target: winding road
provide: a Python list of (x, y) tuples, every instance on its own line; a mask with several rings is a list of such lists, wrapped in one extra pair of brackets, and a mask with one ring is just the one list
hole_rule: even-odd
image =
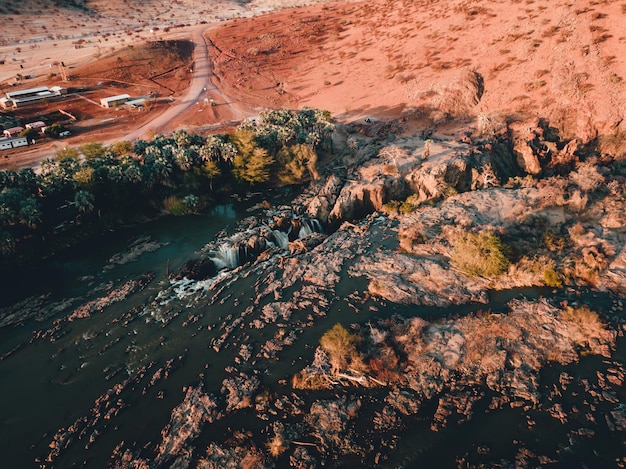
[(212, 96), (226, 103), (237, 120), (249, 117), (242, 109), (232, 104), (232, 100), (228, 99), (212, 82), (213, 72), (213, 66), (209, 58), (208, 44), (203, 33), (212, 27), (205, 25), (201, 25), (191, 30), (191, 39), (194, 44), (194, 71), (188, 92), (175, 103), (160, 115), (142, 125), (138, 128), (123, 137), (113, 140), (108, 144), (118, 141), (134, 141), (144, 136), (147, 130), (159, 132), (171, 121), (186, 112), (207, 95), (210, 90)]

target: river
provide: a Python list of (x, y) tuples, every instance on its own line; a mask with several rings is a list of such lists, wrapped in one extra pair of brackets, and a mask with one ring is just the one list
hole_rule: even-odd
[[(366, 288), (366, 281), (346, 275), (347, 262), (337, 273), (334, 289), (321, 296), (301, 282), (288, 283), (284, 290), (271, 292), (281, 246), (273, 248), (273, 258), (218, 275), (219, 288), (211, 289), (210, 284), (170, 282), (168, 274), (177, 272), (223, 229), (229, 232), (244, 218), (260, 213), (247, 211), (250, 204), (223, 205), (204, 215), (175, 218), (166, 217), (138, 226), (115, 230), (3, 282), (3, 306), (31, 297), (30, 306), (19, 307), (36, 315), (21, 324), (0, 328), (0, 378), (2, 386), (0, 441), (3, 467), (106, 467), (116, 447), (121, 445), (149, 458), (153, 455), (175, 407), (183, 401), (186, 388), (201, 381), (206, 392), (219, 396), (224, 379), (233, 375), (233, 366), (259, 379), (266, 394), (290, 394), (289, 378), (312, 360), (318, 338), (336, 322), (365, 324), (369, 321), (394, 314), (430, 316), (473, 313), (486, 305), (470, 305), (443, 310), (434, 308), (406, 308), (367, 300), (359, 303), (352, 297)], [(406, 420), (395, 451), (388, 449), (388, 467), (456, 467), (460, 457), (469, 456), (473, 461), (514, 460), (521, 447), (564, 455), (562, 467), (577, 467), (571, 462), (593, 465), (620, 456), (619, 434), (597, 429), (594, 438), (571, 437), (571, 430), (581, 427), (580, 414), (564, 426), (538, 412), (534, 429), (527, 426), (528, 411), (513, 409), (490, 412), (486, 404), (479, 404), (471, 421), (450, 426), (445, 432), (431, 432), (423, 415)], [(233, 431), (250, 432), (257, 447), (263, 447), (267, 422), (246, 409), (226, 415), (200, 433), (195, 443), (198, 448), (216, 441), (227, 446), (233, 444)], [(567, 365), (566, 370), (578, 379), (593, 379), (596, 371), (611, 364), (596, 357), (585, 357), (580, 365)], [(393, 223), (384, 220), (369, 226), (377, 248), (396, 249), (396, 241), (386, 233)], [(265, 321), (266, 307), (286, 297), (302, 304), (281, 318)], [(531, 298), (552, 292), (544, 289), (492, 294), (492, 309), (497, 310), (513, 297), (523, 294)], [(557, 382), (563, 367), (547, 368), (541, 386), (547, 392)], [(293, 334), (293, 345), (283, 351), (265, 347), (283, 334)], [(126, 263), (116, 264), (117, 254), (133, 252), (133, 246), (152, 246)], [(563, 405), (583, 407), (580, 388), (572, 388)], [(300, 392), (303, 407), (334, 392)], [(78, 431), (51, 451), (52, 440), (70, 427)], [(613, 300), (607, 295), (594, 300), (598, 308), (609, 308)], [(353, 464), (351, 457), (337, 457), (332, 465)], [(365, 409), (360, 417), (365, 426), (375, 412)], [(112, 300), (112, 293), (127, 286), (126, 294)], [(384, 397), (384, 391), (372, 391), (372, 401)], [(615, 359), (624, 360), (624, 346), (619, 347)], [(278, 467), (289, 467), (288, 457), (278, 460)], [(378, 448), (363, 460), (373, 461)], [(250, 359), (245, 357), (246, 346), (252, 350)], [(609, 403), (597, 412), (610, 412)], [(280, 245), (279, 232), (273, 238)]]

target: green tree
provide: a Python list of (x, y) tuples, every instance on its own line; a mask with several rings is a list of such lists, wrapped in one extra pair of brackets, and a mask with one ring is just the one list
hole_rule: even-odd
[(255, 141), (255, 133), (251, 130), (237, 130), (232, 137), (232, 141), (237, 149), (237, 153), (245, 158), (249, 157), (253, 152), (257, 145)]
[(96, 158), (97, 157), (101, 157), (105, 155), (107, 150), (101, 143), (94, 142), (84, 144), (79, 147), (79, 151), (88, 159)]
[(209, 185), (211, 192), (213, 189), (213, 180), (222, 174), (216, 162), (212, 160), (209, 160), (204, 163), (203, 172), (206, 178), (209, 179)]
[(77, 152), (76, 148), (70, 147), (64, 147), (64, 148), (57, 150), (56, 155), (57, 159), (61, 160), (66, 159), (72, 159), (77, 160), (79, 155), (78, 150)]
[(300, 182), (308, 172), (315, 180), (319, 177), (317, 170), (317, 154), (311, 145), (307, 144), (297, 144), (288, 148), (284, 148), (279, 152), (278, 161), (282, 167), (279, 172), (279, 177), (282, 182), (290, 184)]
[(127, 155), (133, 152), (133, 146), (130, 142), (126, 141), (119, 141), (110, 145), (108, 148), (115, 156), (120, 157)]
[(55, 123), (45, 127), (44, 134), (53, 138), (58, 138), (60, 133), (64, 130), (64, 128), (61, 124), (57, 123)]
[(34, 229), (41, 221), (42, 217), (42, 213), (38, 201), (32, 198), (28, 198), (20, 202), (20, 206), (19, 213), (20, 221), (24, 224), (29, 228)]
[(94, 198), (93, 194), (88, 191), (82, 190), (76, 192), (74, 200), (74, 203), (77, 209), (80, 214), (86, 214), (91, 212), (95, 209), (94, 202)]
[(0, 228), (0, 253), (6, 256), (13, 254), (15, 251), (15, 241), (11, 233)]
[(30, 128), (28, 128), (19, 133), (19, 136), (24, 137), (26, 137), (29, 142), (34, 139), (39, 138), (40, 134), (37, 130)]
[(256, 147), (250, 156), (246, 157), (238, 155), (235, 160), (233, 171), (237, 179), (241, 180), (253, 185), (267, 182), (270, 178), (270, 169), (275, 160), (269, 155), (266, 149)]
[(83, 166), (74, 173), (73, 178), (79, 187), (89, 187), (93, 184), (94, 180), (94, 173), (95, 171), (93, 167)]

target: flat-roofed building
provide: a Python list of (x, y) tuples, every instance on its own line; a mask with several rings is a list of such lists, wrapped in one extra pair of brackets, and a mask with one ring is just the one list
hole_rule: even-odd
[(45, 128), (46, 124), (42, 121), (38, 121), (30, 123), (29, 123), (24, 126), (28, 129), (32, 129), (41, 131), (43, 130), (40, 129)]
[(6, 92), (6, 97), (10, 99), (16, 98), (20, 99), (32, 96), (35, 96), (43, 92), (50, 92), (49, 88), (47, 86), (38, 87), (34, 88), (10, 92)]
[(65, 88), (59, 87), (50, 88), (43, 86), (24, 90), (7, 92), (6, 92), (4, 98), (0, 98), (0, 106), (6, 109), (13, 108), (20, 108), (32, 103), (44, 100), (50, 100), (60, 98), (64, 93), (61, 91)]
[(8, 128), (10, 129), (5, 129), (3, 133), (5, 137), (9, 138), (18, 136), (21, 132), (25, 130), (24, 127), (18, 126), (19, 127)]
[(0, 150), (4, 150), (28, 145), (28, 141), (26, 137), (20, 137), (10, 138), (4, 137), (0, 139)]
[(115, 107), (123, 104), (131, 99), (130, 95), (126, 94), (114, 96), (111, 97), (103, 98), (100, 101), (102, 107), (109, 108)]

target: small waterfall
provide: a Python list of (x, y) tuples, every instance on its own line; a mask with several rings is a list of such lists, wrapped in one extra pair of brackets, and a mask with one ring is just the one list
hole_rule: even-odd
[(313, 218), (314, 219), (305, 219), (301, 220), (302, 225), (298, 233), (298, 238), (303, 238), (315, 232), (323, 232), (322, 226), (318, 220)]
[(303, 238), (313, 233), (314, 232), (313, 230), (307, 221), (304, 221), (298, 233), (298, 238)]
[(223, 244), (218, 247), (217, 251), (214, 251), (212, 256), (208, 256), (214, 263), (218, 269), (227, 268), (233, 269), (239, 265), (239, 246), (235, 245), (236, 246), (231, 245)]
[(278, 247), (282, 249), (288, 249), (289, 247), (289, 233), (286, 233), (279, 230), (272, 230), (272, 233)]

